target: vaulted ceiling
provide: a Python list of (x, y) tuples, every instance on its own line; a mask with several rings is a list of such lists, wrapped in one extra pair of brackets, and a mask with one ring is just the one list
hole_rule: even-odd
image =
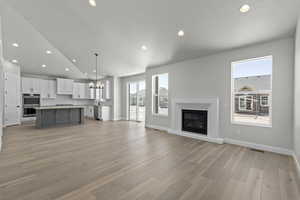
[[(3, 12), (4, 54), (6, 58), (11, 60), (18, 56), (24, 72), (43, 74), (61, 74), (82, 78), (88, 73), (88, 77), (94, 77), (94, 59), (92, 55), (94, 51), (100, 52), (100, 59), (101, 75), (128, 75), (143, 72), (147, 66), (160, 65), (197, 57), (225, 50), (293, 35), (295, 28), (300, 6), (300, 0), (275, 1), (271, 0), (190, 0), (186, 1), (178, 0), (96, 0), (97, 7), (90, 6), (88, 0), (4, 0), (10, 7)], [(241, 13), (239, 9), (245, 3), (249, 4), (251, 8), (248, 13)], [(14, 48), (10, 45), (16, 41), (21, 44), (19, 48)], [(182, 29), (185, 33), (184, 37), (178, 37), (177, 32)], [(53, 54), (45, 55), (45, 49), (51, 49)], [(147, 46), (147, 51), (141, 50), (142, 45)], [(41, 64), (47, 64), (47, 69), (41, 68)], [(70, 68), (69, 72), (64, 71), (66, 67)], [(76, 59), (76, 63), (72, 63), (72, 59)]]

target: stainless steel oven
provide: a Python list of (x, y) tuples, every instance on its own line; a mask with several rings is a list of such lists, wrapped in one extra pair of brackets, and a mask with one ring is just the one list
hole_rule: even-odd
[(35, 107), (39, 107), (40, 105), (40, 94), (23, 94), (23, 117), (34, 117), (36, 116), (36, 112)]

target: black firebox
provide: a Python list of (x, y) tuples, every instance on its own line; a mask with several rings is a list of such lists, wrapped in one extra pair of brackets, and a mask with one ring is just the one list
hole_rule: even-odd
[(207, 135), (207, 117), (208, 113), (207, 110), (182, 110), (182, 131), (192, 132), (195, 133), (200, 134)]

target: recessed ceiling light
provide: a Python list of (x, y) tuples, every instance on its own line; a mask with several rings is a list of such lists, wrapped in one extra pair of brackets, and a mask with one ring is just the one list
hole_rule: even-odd
[(44, 68), (47, 66), (44, 64), (41, 66)]
[(240, 9), (240, 12), (245, 13), (249, 11), (250, 10), (250, 6), (247, 4), (243, 5)]
[(184, 35), (184, 31), (182, 30), (181, 29), (178, 33), (179, 38), (180, 37), (183, 37)]
[(89, 4), (93, 7), (96, 7), (96, 0), (89, 0)]
[(17, 47), (19, 47), (19, 44), (17, 43), (13, 43), (12, 46)]
[(86, 76), (89, 74), (86, 72), (83, 74)]
[(72, 59), (72, 62), (75, 63), (77, 62), (76, 59)]
[(52, 51), (48, 50), (46, 50), (46, 54), (52, 54)]
[(14, 64), (18, 63), (18, 60), (14, 59), (13, 58), (12, 63), (16, 63)]
[(93, 70), (94, 73), (96, 73), (96, 70)]
[(142, 45), (141, 49), (144, 51), (146, 51), (148, 49), (147, 46), (143, 45)]
[(70, 69), (69, 68), (65, 68), (65, 71), (70, 71)]

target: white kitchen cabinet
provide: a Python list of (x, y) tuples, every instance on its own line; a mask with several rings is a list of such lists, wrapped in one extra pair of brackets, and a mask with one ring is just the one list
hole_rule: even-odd
[(102, 106), (102, 114), (101, 112), (102, 116), (102, 120), (105, 121), (111, 120), (110, 110), (110, 106)]
[(44, 80), (40, 79), (41, 94), (41, 98), (46, 99), (52, 99), (56, 98), (56, 81), (54, 80)]
[(56, 87), (57, 84), (55, 80), (48, 80), (48, 84), (49, 94), (49, 98), (56, 98), (56, 93), (57, 85)]
[(73, 80), (69, 79), (67, 79), (57, 78), (57, 94), (70, 95), (74, 94), (73, 93)]
[(40, 83), (39, 79), (35, 78), (23, 77), (21, 79), (22, 89), (22, 93), (35, 94), (40, 94)]
[(86, 84), (84, 83), (74, 83), (73, 86), (73, 99), (88, 99), (87, 93), (86, 90)]

